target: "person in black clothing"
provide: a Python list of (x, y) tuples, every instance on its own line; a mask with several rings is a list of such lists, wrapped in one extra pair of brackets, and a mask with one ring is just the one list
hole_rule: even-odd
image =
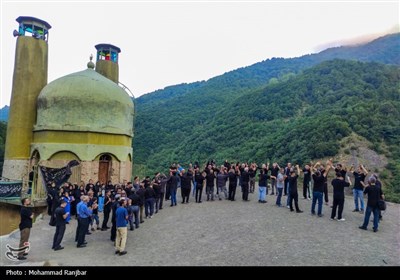
[(209, 201), (211, 195), (211, 201), (214, 201), (214, 182), (216, 177), (214, 173), (214, 171), (210, 165), (209, 165), (207, 169), (203, 170), (207, 173), (206, 178), (206, 187), (207, 201)]
[(206, 175), (206, 173), (205, 172), (201, 173), (199, 170), (199, 168), (196, 168), (195, 174), (196, 188), (195, 199), (197, 203), (201, 203), (202, 202), (201, 197), (202, 197), (203, 185)]
[(119, 203), (118, 201), (120, 197), (120, 196), (118, 193), (112, 200), (112, 204), (111, 208), (112, 212), (112, 217), (111, 219), (112, 223), (110, 240), (114, 242), (115, 242), (116, 236), (116, 230), (117, 232), (116, 223), (116, 211), (118, 207)]
[(254, 163), (252, 163), (250, 167), (248, 172), (249, 174), (249, 191), (250, 193), (254, 193), (255, 188), (255, 184), (256, 178), (255, 179), (257, 169), (257, 165)]
[(294, 211), (293, 206), (293, 202), (294, 200), (296, 211), (296, 213), (302, 213), (303, 211), (299, 209), (298, 202), (298, 201), (297, 180), (300, 173), (300, 169), (298, 164), (297, 166), (296, 164), (297, 174), (296, 173), (294, 170), (290, 171), (290, 175), (288, 181), (289, 187), (290, 207), (290, 211), (292, 212)]
[[(307, 163), (303, 169), (303, 175), (304, 173), (303, 182), (303, 195), (304, 199), (310, 199), (311, 197), (310, 185), (311, 179), (311, 173), (310, 169), (311, 169), (309, 165)], [(308, 191), (308, 195), (307, 197), (307, 193)]]
[(193, 177), (192, 173), (190, 170), (187, 172), (186, 173), (184, 169), (181, 172), (180, 176), (181, 180), (181, 189), (182, 203), (189, 203), (189, 200), (191, 188), (191, 184)]
[(155, 195), (155, 212), (153, 213), (158, 213), (159, 208), (160, 206), (160, 202), (162, 205), (163, 196), (162, 198), (161, 187), (160, 173), (158, 171), (155, 175), (155, 176), (152, 181), (153, 191), (154, 189)]
[(65, 232), (66, 226), (66, 218), (68, 217), (69, 213), (65, 211), (65, 207), (67, 203), (64, 199), (60, 199), (60, 206), (55, 210), (56, 220), (56, 229), (53, 240), (53, 244), (52, 249), (56, 250), (55, 251), (64, 249), (65, 248), (61, 246), (61, 242), (63, 238)]
[(318, 216), (321, 217), (323, 216), (322, 213), (323, 202), (324, 184), (329, 172), (331, 168), (331, 165), (328, 165), (328, 168), (322, 174), (320, 170), (316, 170), (315, 174), (312, 170), (316, 168), (310, 168), (309, 171), (312, 176), (314, 182), (313, 187), (313, 196), (311, 210), (311, 214), (315, 216), (315, 207), (318, 200)]
[(374, 217), (373, 226), (373, 231), (376, 232), (378, 231), (379, 215), (378, 201), (381, 199), (384, 199), (384, 195), (381, 188), (376, 185), (376, 179), (373, 175), (368, 181), (368, 185), (365, 189), (363, 193), (368, 195), (367, 207), (366, 208), (364, 221), (363, 225), (358, 228), (366, 230), (370, 219), (371, 212), (373, 212)]
[(168, 183), (170, 187), (169, 189), (171, 201), (171, 207), (177, 205), (176, 196), (177, 189), (178, 187), (178, 178), (176, 175), (177, 171), (175, 169), (174, 171), (170, 171), (170, 176), (167, 182), (167, 185)]
[(146, 218), (151, 218), (153, 217), (154, 209), (155, 197), (156, 195), (151, 185), (148, 185), (145, 190), (144, 194), (145, 202), (145, 212)]
[[(376, 181), (376, 183), (375, 183), (377, 187), (382, 189), (382, 184), (380, 180), (379, 179), (377, 174), (374, 174), (371, 176), (375, 177)], [(379, 211), (379, 220), (381, 221), (383, 219), (382, 214), (380, 209), (378, 207)]]
[[(287, 164), (287, 165), (284, 170), (284, 174), (286, 177), (285, 176), (284, 187), (284, 196), (288, 195), (288, 188), (289, 190), (288, 185), (289, 181), (290, 173), (292, 169), (292, 165), (289, 161)], [(288, 203), (290, 199), (289, 200), (289, 196), (287, 202)]]
[[(22, 206), (20, 214), (21, 218), (20, 225), (19, 223), (20, 235), (20, 241), (19, 248), (21, 248), (25, 246), (25, 244), (29, 241), (30, 231), (31, 227), (32, 229), (32, 223), (34, 215), (30, 207), (28, 207), (30, 204), (30, 200), (29, 198), (25, 198), (21, 200)], [(27, 253), (24, 252), (26, 251), (22, 251), (18, 253), (18, 260), (25, 260), (26, 258)]]
[(237, 186), (237, 177), (241, 176), (240, 175), (239, 167), (238, 166), (234, 166), (232, 165), (230, 170), (228, 174), (229, 182), (228, 199), (232, 201), (235, 201), (235, 194)]
[(168, 179), (165, 174), (161, 174), (159, 178), (160, 182), (160, 199), (158, 209), (159, 210), (163, 209), (163, 206), (164, 196), (166, 196), (166, 188), (168, 180)]
[(47, 196), (46, 201), (48, 206), (47, 211), (48, 215), (51, 216), (52, 214), (52, 205), (54, 197), (56, 194), (54, 188), (53, 188), (51, 183), (48, 183), (46, 188), (47, 190)]
[[(280, 168), (278, 164), (275, 161), (270, 169), (271, 171), (271, 195), (274, 195), (276, 191), (276, 195), (278, 195), (278, 191), (276, 187), (277, 187), (277, 179)], [(267, 165), (267, 169), (269, 166), (269, 162)], [(267, 189), (268, 191), (268, 188)]]
[(242, 200), (245, 201), (249, 201), (248, 197), (249, 189), (249, 184), (250, 176), (248, 170), (250, 169), (247, 167), (245, 167), (243, 172), (241, 173), (242, 183)]
[(349, 187), (350, 183), (345, 181), (340, 172), (336, 172), (336, 178), (332, 180), (333, 192), (333, 204), (331, 216), (331, 220), (335, 219), (337, 207), (338, 207), (338, 218), (337, 216), (338, 221), (345, 221), (345, 220), (342, 216), (345, 198), (344, 191), (344, 187)]
[(143, 217), (145, 201), (145, 190), (143, 182), (142, 184), (141, 182), (139, 190), (135, 193), (139, 196), (139, 209), (140, 207), (139, 213), (140, 219), (140, 223), (143, 223), (144, 221)]
[(103, 207), (104, 214), (102, 226), (101, 230), (104, 231), (110, 228), (107, 225), (112, 206), (111, 193), (111, 192), (109, 189), (106, 193), (106, 195), (104, 201), (104, 209)]

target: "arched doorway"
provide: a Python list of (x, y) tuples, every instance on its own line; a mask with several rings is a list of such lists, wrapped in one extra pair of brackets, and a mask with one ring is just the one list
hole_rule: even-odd
[(43, 195), (44, 188), (38, 186), (38, 166), (40, 159), (40, 154), (36, 149), (32, 154), (30, 160), (29, 167), (30, 165), (28, 176), (28, 194), (38, 196)]
[(100, 156), (99, 161), (99, 170), (98, 174), (99, 174), (98, 180), (103, 183), (105, 184), (108, 182), (109, 178), (109, 172), (111, 161), (112, 160), (111, 156), (107, 154), (104, 154)]

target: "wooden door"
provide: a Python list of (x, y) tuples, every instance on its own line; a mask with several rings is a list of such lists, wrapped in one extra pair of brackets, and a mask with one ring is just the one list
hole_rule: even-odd
[(106, 184), (107, 183), (109, 179), (108, 175), (109, 167), (109, 161), (104, 160), (100, 160), (102, 161), (99, 161), (99, 176), (98, 180)]

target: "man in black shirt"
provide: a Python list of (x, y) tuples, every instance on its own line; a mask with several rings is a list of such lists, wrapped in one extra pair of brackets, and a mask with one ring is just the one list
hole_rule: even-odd
[(304, 173), (303, 182), (303, 195), (304, 199), (307, 199), (307, 191), (308, 193), (308, 199), (311, 199), (310, 185), (311, 179), (311, 173), (310, 169), (311, 169), (309, 165), (307, 163), (303, 169), (303, 175)]
[(334, 220), (336, 215), (336, 211), (337, 207), (339, 207), (337, 220), (340, 221), (345, 221), (345, 220), (342, 216), (345, 198), (344, 191), (344, 187), (349, 187), (350, 183), (346, 182), (342, 176), (343, 175), (339, 172), (336, 173), (336, 178), (332, 180), (333, 192), (333, 206), (331, 216), (331, 220)]
[(382, 192), (381, 188), (376, 185), (376, 179), (375, 177), (371, 177), (368, 182), (369, 185), (365, 188), (364, 193), (368, 195), (368, 199), (367, 204), (364, 221), (363, 225), (358, 228), (366, 230), (370, 219), (371, 212), (373, 212), (374, 216), (373, 227), (373, 231), (376, 232), (378, 231), (379, 213), (378, 203), (379, 199), (384, 199), (384, 196)]
[(317, 170), (314, 174), (313, 172), (313, 168), (310, 168), (309, 171), (312, 175), (313, 181), (314, 179), (313, 190), (313, 197), (311, 209), (311, 214), (315, 216), (315, 208), (317, 200), (318, 202), (318, 217), (322, 217), (323, 216), (322, 212), (323, 202), (324, 184), (331, 167), (331, 166), (328, 161), (327, 168), (322, 174), (320, 170)]
[(60, 245), (64, 235), (66, 226), (66, 219), (70, 213), (65, 211), (65, 207), (67, 203), (64, 199), (60, 199), (60, 206), (55, 210), (56, 222), (56, 229), (55, 234), (53, 240), (53, 244), (52, 249), (56, 250), (55, 251), (64, 249), (65, 248)]
[(294, 170), (290, 171), (290, 176), (288, 180), (289, 188), (289, 195), (290, 199), (289, 203), (290, 207), (290, 211), (292, 212), (294, 211), (293, 206), (293, 202), (294, 200), (296, 211), (296, 213), (302, 213), (303, 211), (299, 209), (298, 202), (298, 201), (297, 180), (300, 173), (300, 169), (298, 165), (296, 165), (297, 173), (296, 175), (296, 172)]
[[(21, 220), (19, 225), (20, 231), (20, 241), (19, 248), (20, 248), (24, 247), (25, 243), (29, 241), (30, 231), (32, 227), (32, 223), (34, 215), (31, 210), (28, 206), (30, 205), (30, 200), (29, 198), (25, 198), (21, 200), (22, 206), (20, 214), (21, 216)], [(25, 260), (26, 258), (27, 253), (23, 251), (21, 251), (18, 255), (18, 259), (21, 260)]]
[(106, 195), (104, 201), (104, 214), (102, 226), (101, 230), (104, 231), (110, 228), (107, 225), (109, 218), (112, 206), (111, 192), (109, 189), (106, 193)]

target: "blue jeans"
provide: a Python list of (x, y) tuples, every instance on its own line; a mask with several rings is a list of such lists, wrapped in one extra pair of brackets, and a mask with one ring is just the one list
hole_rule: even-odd
[(171, 200), (171, 205), (177, 205), (176, 198), (176, 189), (172, 189), (174, 190), (170, 190)]
[(154, 207), (155, 199), (153, 198), (147, 198), (145, 201), (145, 213), (146, 217), (152, 216), (154, 212)]
[(370, 206), (367, 206), (365, 214), (365, 217), (363, 225), (364, 228), (367, 228), (371, 214), (372, 211), (374, 215), (373, 225), (376, 230), (378, 229), (379, 215), (379, 209), (378, 207), (374, 207), (374, 208)]
[(259, 200), (264, 201), (265, 201), (266, 195), (266, 186), (259, 186)]
[(284, 188), (276, 188), (278, 193), (277, 199), (276, 201), (276, 205), (281, 206), (282, 206), (281, 204), (281, 200), (283, 189)]
[[(363, 190), (353, 189), (353, 193), (355, 205), (355, 209), (358, 210), (364, 210), (364, 205), (363, 194)], [(359, 209), (358, 198), (360, 201), (360, 206), (361, 206)]]
[(322, 214), (323, 196), (323, 192), (313, 192), (313, 196), (311, 209), (311, 213), (314, 214), (315, 214), (315, 206), (318, 199), (318, 215), (320, 215)]
[(286, 206), (289, 206), (290, 204), (290, 197), (291, 199), (289, 189), (289, 183), (286, 184), (287, 197), (287, 201)]
[(195, 180), (193, 183), (193, 190), (192, 195), (194, 198), (195, 195), (197, 183)]

